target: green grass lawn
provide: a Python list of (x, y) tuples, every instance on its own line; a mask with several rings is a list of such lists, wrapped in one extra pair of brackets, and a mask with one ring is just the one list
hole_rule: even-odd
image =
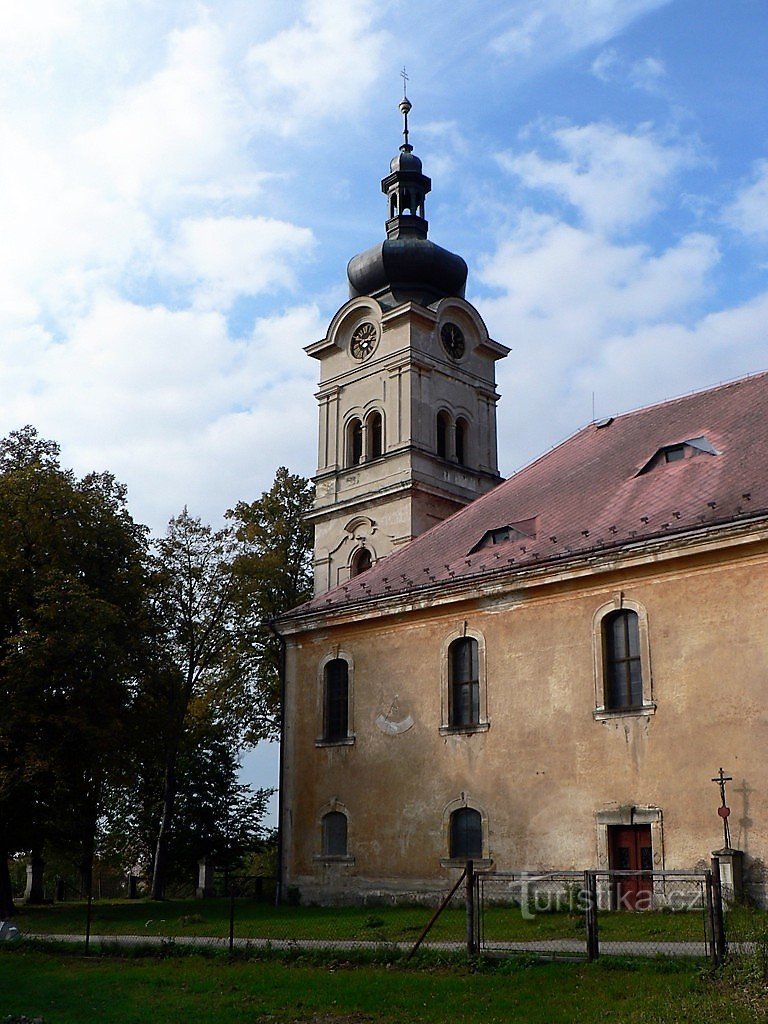
[(268, 961), (253, 962), (195, 957), (135, 960), (88, 959), (15, 949), (0, 950), (0, 1019), (12, 1014), (43, 1018), (44, 1024), (147, 1024), (285, 1024), (299, 1021), (314, 1024), (477, 1024), (591, 1024), (595, 1022), (621, 1022), (625, 1024), (752, 1024), (762, 1018), (731, 989), (702, 977), (689, 965), (659, 963), (630, 968), (597, 964), (524, 964), (517, 961), (475, 973), (461, 967), (408, 969), (399, 964), (353, 967), (339, 963), (316, 966)]
[[(268, 903), (239, 898), (235, 903), (235, 935), (244, 938), (301, 939), (414, 942), (431, 915), (432, 909), (420, 906), (316, 907), (276, 907)], [(92, 934), (134, 934), (152, 936), (228, 936), (230, 901), (216, 898), (204, 900), (146, 901), (97, 901), (92, 905)], [(601, 939), (611, 940), (701, 941), (703, 928), (701, 912), (601, 913), (599, 921)], [(538, 914), (529, 919), (517, 908), (490, 907), (484, 912), (484, 931), (487, 939), (512, 941), (529, 939), (578, 938), (584, 935), (581, 916), (565, 912)], [(84, 933), (87, 905), (73, 902), (41, 907), (21, 907), (15, 922), (23, 932)], [(444, 911), (430, 935), (430, 940), (462, 941), (465, 933), (465, 912), (461, 906)], [(732, 911), (734, 922), (750, 915), (748, 911)], [(768, 915), (752, 912), (766, 922)]]

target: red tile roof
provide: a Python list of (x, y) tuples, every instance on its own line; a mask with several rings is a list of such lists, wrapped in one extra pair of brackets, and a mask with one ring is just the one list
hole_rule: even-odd
[[(768, 514), (768, 371), (703, 391), (615, 417), (606, 425), (590, 424), (488, 493), (385, 558), (363, 574), (314, 598), (288, 616), (341, 608), (345, 605), (438, 585), (449, 587), (481, 574), (487, 576), (664, 536)], [(667, 464), (663, 458), (640, 474), (660, 449), (699, 437), (705, 437), (719, 454), (703, 452)], [(510, 540), (472, 550), (488, 531), (517, 524)], [(535, 537), (521, 536), (518, 524), (534, 519)]]

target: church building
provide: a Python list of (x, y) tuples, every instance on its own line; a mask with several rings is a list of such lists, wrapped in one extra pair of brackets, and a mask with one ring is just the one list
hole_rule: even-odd
[(320, 364), (317, 496), (311, 517), (315, 528), (315, 597), (275, 623), (285, 642), (284, 723), (281, 787), (282, 882), (318, 902), (433, 891), (449, 884), (469, 856), (486, 870), (617, 868), (678, 871), (700, 868), (723, 842), (718, 790), (711, 780), (723, 766), (734, 781), (729, 783), (731, 845), (743, 852), (745, 892), (764, 903), (768, 888), (768, 372), (590, 424), (504, 482), (497, 471), (495, 362), (509, 350), (489, 336), (479, 312), (465, 299), (466, 263), (428, 239), (424, 201), (432, 186), (408, 140), (409, 101), (403, 99), (404, 140), (381, 185), (387, 201), (386, 240), (349, 261), (350, 299), (333, 318), (326, 336), (306, 349)]

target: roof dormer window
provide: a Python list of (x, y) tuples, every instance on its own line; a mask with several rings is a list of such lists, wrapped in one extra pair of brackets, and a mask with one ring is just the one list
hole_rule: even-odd
[(501, 526), (487, 531), (470, 551), (470, 554), (482, 549), (500, 544), (509, 541), (530, 539), (536, 536), (536, 520), (534, 516), (534, 518)]
[(660, 466), (689, 459), (704, 454), (714, 456), (721, 454), (704, 435), (663, 446), (657, 449), (651, 458), (640, 468), (637, 475), (642, 475)]
[(671, 446), (663, 450), (664, 458), (665, 462), (668, 463), (678, 461), (685, 458), (685, 444), (680, 444)]

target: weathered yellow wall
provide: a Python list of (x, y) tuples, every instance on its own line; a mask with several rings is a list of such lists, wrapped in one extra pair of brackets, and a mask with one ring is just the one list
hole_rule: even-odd
[[(486, 815), (489, 853), (497, 868), (586, 868), (598, 864), (597, 812), (628, 805), (660, 808), (663, 821), (654, 846), (656, 864), (667, 869), (691, 869), (722, 844), (718, 789), (710, 780), (721, 765), (735, 778), (729, 789), (733, 845), (747, 852), (752, 882), (762, 882), (761, 863), (768, 860), (768, 553), (741, 554), (642, 566), (619, 578), (609, 574), (518, 591), (496, 598), (342, 626), (288, 640), (286, 764), (284, 795), (287, 881), (320, 898), (341, 887), (350, 892), (380, 887), (402, 891), (444, 884), (451, 871), (439, 862), (448, 856), (444, 820), (446, 805), (463, 797)], [(656, 714), (595, 721), (592, 616), (619, 591), (645, 608), (648, 618)], [(474, 734), (441, 736), (441, 650), (446, 636), (466, 623), (486, 638), (489, 731)], [(354, 660), (353, 746), (316, 747), (322, 728), (319, 662), (338, 648)], [(349, 864), (320, 863), (320, 817), (335, 798), (349, 818)], [(411, 715), (416, 724), (402, 735), (385, 735), (374, 720), (389, 711), (397, 696), (393, 719)]]

